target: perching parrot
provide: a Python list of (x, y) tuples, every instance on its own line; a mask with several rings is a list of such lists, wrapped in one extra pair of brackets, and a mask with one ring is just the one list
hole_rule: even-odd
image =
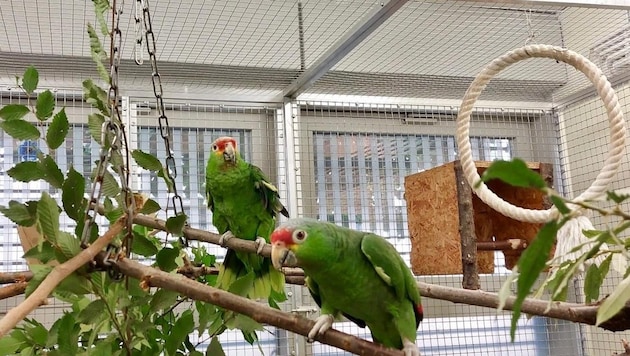
[(334, 319), (342, 315), (362, 327), (369, 326), (374, 342), (385, 346), (403, 350), (406, 356), (420, 356), (419, 350), (415, 344), (417, 328), (423, 317), (421, 299), (414, 277), (394, 247), (383, 238), (374, 234), (345, 228), (326, 222), (300, 218), (289, 220), (277, 228), (271, 235), (273, 265), (279, 269), (286, 263), (296, 265), (303, 269), (306, 277), (306, 284), (314, 300), (321, 307), (321, 313), (308, 335), (309, 340), (329, 329), (332, 325)]
[[(241, 157), (235, 139), (231, 137), (220, 137), (213, 142), (206, 169), (206, 191), (209, 207), (212, 212), (212, 223), (222, 235), (220, 243), (232, 237), (256, 241), (258, 245), (258, 253), (261, 252), (275, 226), (277, 212), (279, 212), (288, 217), (288, 212), (280, 201), (277, 189), (259, 168), (247, 162)], [(226, 290), (238, 279), (253, 273), (253, 282), (250, 289), (244, 295), (251, 299), (264, 299), (269, 301), (270, 305), (277, 307), (276, 302), (287, 300), (284, 294), (285, 276), (273, 267), (270, 260), (253, 253), (240, 252), (229, 249), (219, 271), (216, 287)]]

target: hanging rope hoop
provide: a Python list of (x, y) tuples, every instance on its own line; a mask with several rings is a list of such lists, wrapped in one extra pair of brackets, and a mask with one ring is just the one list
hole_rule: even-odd
[(483, 181), (479, 186), (475, 187), (481, 179), (472, 158), (469, 136), (470, 118), (474, 104), (489, 81), (502, 70), (517, 62), (528, 58), (537, 57), (551, 58), (571, 65), (586, 75), (596, 88), (599, 95), (605, 106), (609, 120), (611, 143), (611, 148), (601, 170), (590, 187), (574, 200), (579, 201), (584, 201), (592, 199), (605, 193), (608, 185), (614, 177), (624, 153), (626, 134), (626, 126), (618, 99), (610, 83), (597, 66), (578, 53), (560, 47), (545, 45), (529, 45), (509, 52), (494, 60), (481, 71), (470, 85), (463, 99), (457, 119), (456, 137), (462, 166), (466, 179), (479, 198), (488, 205), (504, 215), (520, 221), (535, 223), (545, 223), (558, 217), (558, 211), (553, 207), (547, 210), (527, 209), (515, 206), (505, 201), (489, 189)]

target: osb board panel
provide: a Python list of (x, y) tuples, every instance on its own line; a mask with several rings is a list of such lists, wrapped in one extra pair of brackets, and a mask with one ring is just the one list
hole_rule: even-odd
[[(462, 274), (461, 243), (459, 236), (459, 220), (457, 190), (454, 166), (452, 162), (427, 171), (405, 177), (405, 196), (408, 212), (408, 226), (412, 242), (411, 257), (412, 272), (417, 275)], [(494, 268), (494, 260), (493, 255), (484, 253), (479, 257), (478, 262), (480, 273), (491, 273)]]

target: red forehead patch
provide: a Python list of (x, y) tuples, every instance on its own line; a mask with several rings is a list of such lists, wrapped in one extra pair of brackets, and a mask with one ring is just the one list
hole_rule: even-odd
[(219, 150), (223, 151), (229, 142), (230, 142), (235, 149), (237, 146), (236, 140), (234, 138), (230, 137), (219, 137), (219, 138), (215, 140), (215, 144), (218, 146)]
[(293, 243), (292, 238), (292, 233), (290, 230), (286, 229), (277, 229), (270, 235), (271, 243), (279, 242), (283, 242), (287, 245), (291, 244)]

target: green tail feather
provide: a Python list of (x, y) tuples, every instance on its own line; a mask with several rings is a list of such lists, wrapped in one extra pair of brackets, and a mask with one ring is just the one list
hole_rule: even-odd
[(285, 283), (284, 275), (272, 266), (270, 259), (264, 258), (256, 254), (236, 252), (232, 250), (228, 250), (224, 262), (220, 267), (217, 279), (216, 287), (224, 290), (230, 290), (230, 287), (239, 279), (245, 277), (250, 273), (254, 274), (254, 282), (247, 285), (251, 286), (238, 294), (254, 300), (257, 299), (266, 299), (272, 307), (277, 307), (277, 303), (284, 301), (286, 298), (284, 291)]

